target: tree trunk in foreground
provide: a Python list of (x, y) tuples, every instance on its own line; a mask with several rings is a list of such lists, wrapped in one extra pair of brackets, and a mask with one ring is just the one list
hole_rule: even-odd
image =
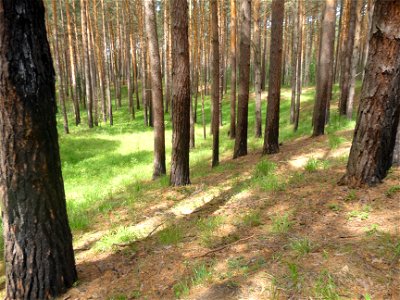
[(251, 4), (250, 0), (241, 0), (240, 5), (240, 18), (241, 22), (240, 31), (240, 40), (239, 63), (239, 82), (238, 105), (238, 117), (237, 122), (235, 144), (233, 158), (237, 158), (242, 156), (247, 155), (247, 144), (248, 122), (248, 112), (249, 90), (250, 60), (250, 47), (251, 25)]
[(316, 98), (313, 115), (313, 136), (323, 135), (326, 122), (326, 115), (327, 107), (329, 104), (330, 94), (332, 93), (332, 86), (328, 83), (332, 80), (333, 72), (332, 68), (333, 68), (334, 51), (332, 44), (334, 42), (335, 34), (335, 17), (336, 9), (335, 0), (326, 0), (325, 4), (323, 20), (322, 21), (322, 33), (320, 43), (319, 64), (317, 70), (317, 79)]
[(173, 33), (172, 53), (173, 97), (172, 110), (174, 111), (173, 118), (173, 137), (172, 148), (171, 171), (170, 181), (172, 186), (178, 186), (190, 184), (189, 173), (189, 149), (190, 127), (190, 76), (189, 53), (188, 28), (188, 5), (186, 0), (172, 0), (171, 19), (173, 23)]
[(385, 178), (392, 163), (392, 159), (399, 119), (400, 109), (400, 1), (396, 0), (376, 1), (373, 19), (373, 29), (369, 47), (368, 62), (366, 68), (365, 79), (363, 84), (360, 104), (355, 132), (348, 163), (346, 174), (339, 183), (351, 186), (373, 185), (380, 182)]
[(280, 94), (281, 83), (282, 61), (283, 28), (284, 10), (284, 1), (278, 0), (273, 0), (272, 5), (272, 20), (270, 50), (270, 63), (268, 93), (268, 102), (266, 124), (264, 139), (263, 154), (271, 154), (279, 152), (279, 116)]
[(219, 57), (218, 24), (218, 13), (217, 0), (211, 0), (211, 17), (212, 39), (212, 55), (213, 59), (212, 70), (212, 124), (213, 143), (212, 166), (213, 168), (219, 164)]
[(0, 195), (2, 203), (2, 217), (4, 229), (6, 273), (6, 299), (49, 299), (63, 292), (77, 280), (72, 242), (72, 237), (68, 223), (56, 125), (56, 107), (54, 73), (44, 20), (44, 7), (42, 1), (22, 0), (20, 1), (0, 1), (0, 136), (1, 140), (0, 153)]
[(159, 52), (157, 32), (154, 4), (153, 0), (145, 0), (145, 10), (146, 28), (148, 39), (150, 62), (151, 91), (154, 133), (154, 163), (153, 178), (155, 178), (166, 174), (165, 153), (165, 142), (164, 119), (163, 98), (162, 85), (161, 66)]

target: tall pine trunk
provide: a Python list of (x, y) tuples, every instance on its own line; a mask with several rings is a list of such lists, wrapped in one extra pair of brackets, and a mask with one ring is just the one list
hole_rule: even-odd
[(278, 0), (273, 0), (271, 13), (272, 17), (270, 52), (270, 64), (268, 94), (268, 102), (265, 133), (264, 138), (263, 154), (271, 154), (279, 152), (279, 115), (280, 95), (281, 83), (282, 61), (282, 50), (283, 30), (284, 8), (284, 1)]
[(72, 237), (68, 222), (64, 189), (61, 168), (56, 121), (56, 110), (54, 73), (44, 19), (44, 7), (42, 1), (20, 0), (22, 1), (0, 1), (0, 135), (1, 139), (0, 152), (0, 188), (1, 192), (3, 232), (5, 242), (6, 288), (6, 299), (49, 299), (57, 296), (73, 285), (77, 278), (72, 243)]
[(174, 43), (172, 43), (172, 65), (173, 75), (172, 79), (173, 83), (173, 97), (172, 110), (174, 111), (173, 118), (173, 137), (172, 148), (171, 171), (170, 181), (172, 186), (178, 186), (190, 184), (189, 171), (189, 142), (190, 134), (189, 130), (190, 126), (190, 76), (189, 53), (188, 28), (188, 5), (186, 0), (172, 0), (172, 8), (171, 12)]
[(239, 62), (239, 82), (238, 105), (238, 112), (235, 142), (233, 158), (237, 158), (242, 156), (247, 155), (248, 107), (249, 96), (250, 58), (250, 48), (251, 26), (251, 0), (240, 0), (240, 20), (241, 24), (240, 29), (240, 39)]
[(165, 141), (164, 114), (163, 103), (162, 82), (161, 69), (157, 31), (157, 27), (155, 13), (154, 0), (145, 0), (145, 9), (146, 29), (148, 38), (150, 65), (152, 102), (154, 134), (154, 161), (153, 178), (155, 178), (166, 174), (165, 153)]
[(392, 160), (399, 120), (400, 110), (400, 26), (400, 2), (396, 0), (376, 1), (373, 17), (372, 35), (370, 40), (368, 57), (365, 76), (362, 89), (361, 98), (353, 141), (348, 162), (346, 175), (341, 179), (340, 184), (346, 184), (350, 186), (373, 185), (382, 181), (386, 176), (388, 171), (392, 164)]

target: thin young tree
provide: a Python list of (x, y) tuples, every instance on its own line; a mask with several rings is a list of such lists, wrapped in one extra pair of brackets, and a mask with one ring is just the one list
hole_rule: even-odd
[(0, 148), (0, 186), (5, 245), (6, 287), (6, 299), (49, 299), (58, 295), (73, 285), (77, 278), (72, 241), (72, 237), (68, 222), (59, 151), (56, 116), (55, 86), (53, 64), (46, 32), (43, 1), (22, 0), (20, 1), (0, 1), (0, 134), (2, 142)]
[(146, 28), (148, 39), (150, 63), (151, 85), (153, 115), (154, 137), (154, 160), (153, 179), (166, 174), (165, 153), (165, 133), (163, 101), (161, 67), (159, 51), (159, 47), (157, 33), (157, 26), (155, 14), (154, 0), (145, 0), (145, 10)]
[(238, 115), (234, 151), (233, 158), (237, 158), (242, 156), (247, 155), (247, 142), (248, 120), (248, 110), (250, 75), (250, 52), (251, 30), (251, 0), (240, 0), (240, 39), (239, 62), (239, 82), (238, 105)]
[(343, 60), (342, 59), (341, 73), (342, 71), (341, 78), (340, 87), (341, 91), (339, 103), (339, 111), (340, 115), (346, 115), (347, 111), (348, 103), (347, 105), (349, 94), (351, 76), (352, 56), (354, 44), (356, 28), (357, 14), (357, 8), (359, 0), (350, 0), (349, 22), (348, 29), (347, 38), (345, 42), (344, 51), (342, 54)]
[(320, 41), (320, 51), (318, 60), (319, 64), (317, 70), (317, 80), (316, 97), (313, 115), (313, 136), (323, 135), (325, 127), (327, 106), (329, 105), (330, 94), (332, 93), (332, 86), (328, 84), (333, 78), (333, 66), (334, 52), (333, 46), (335, 35), (336, 0), (326, 0), (324, 10), (322, 24), (322, 33)]
[(218, 5), (217, 0), (211, 0), (210, 4), (211, 6), (211, 23), (212, 55), (212, 115), (212, 125), (213, 143), (212, 166), (213, 168), (219, 164), (219, 78), (219, 51), (218, 28)]
[(271, 24), (270, 60), (270, 62), (268, 93), (268, 102), (266, 122), (263, 150), (263, 154), (271, 154), (279, 152), (279, 117), (280, 95), (281, 82), (282, 62), (283, 30), (284, 8), (284, 1), (278, 0), (272, 0), (271, 15), (272, 15)]
[(237, 76), (236, 57), (236, 46), (237, 42), (236, 39), (237, 27), (237, 23), (236, 0), (230, 0), (231, 13), (230, 28), (230, 53), (231, 75), (231, 81), (230, 85), (231, 89), (230, 101), (230, 128), (229, 135), (231, 139), (234, 139), (236, 134), (236, 80)]
[(53, 20), (53, 29), (54, 47), (55, 61), (56, 73), (59, 87), (59, 91), (58, 95), (60, 99), (61, 109), (62, 109), (63, 121), (64, 132), (68, 134), (69, 132), (68, 121), (65, 102), (65, 97), (64, 99), (65, 93), (64, 89), (65, 87), (64, 82), (64, 78), (62, 74), (62, 56), (59, 49), (58, 32), (58, 20), (57, 22), (58, 16), (57, 5), (56, 0), (52, 0)]
[(388, 171), (392, 164), (392, 160), (399, 120), (400, 110), (400, 2), (396, 0), (380, 0), (375, 2), (375, 10), (373, 16), (372, 34), (370, 40), (366, 71), (361, 94), (361, 98), (353, 141), (347, 166), (346, 174), (339, 183), (351, 186), (373, 185), (382, 181), (386, 176)]
[(262, 86), (261, 65), (261, 46), (260, 17), (261, 4), (260, 0), (253, 1), (254, 21), (253, 41), (254, 65), (254, 69), (255, 101), (255, 136), (259, 139), (262, 135), (262, 122), (261, 99)]
[(172, 109), (174, 113), (172, 118), (173, 124), (173, 137), (172, 148), (171, 171), (170, 181), (172, 186), (180, 186), (190, 184), (189, 171), (189, 150), (190, 128), (190, 76), (189, 53), (188, 26), (188, 5), (186, 0), (172, 0), (171, 5), (171, 18), (173, 27), (172, 37), (174, 41), (172, 44), (172, 71), (173, 96)]
[(86, 1), (80, 0), (81, 18), (81, 30), (82, 46), (84, 65), (85, 89), (86, 93), (86, 100), (88, 124), (89, 128), (93, 128), (93, 124), (92, 103), (93, 103), (92, 96), (91, 74), (90, 65), (90, 56), (88, 52), (88, 48), (89, 39), (87, 33), (87, 23), (86, 12), (87, 8), (86, 5)]

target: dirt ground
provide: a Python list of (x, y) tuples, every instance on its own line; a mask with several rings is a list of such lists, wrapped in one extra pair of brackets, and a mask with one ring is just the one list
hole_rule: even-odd
[[(268, 191), (253, 184), (252, 177), (256, 165), (261, 159), (261, 153), (257, 151), (237, 160), (226, 158), (221, 163), (221, 170), (200, 178), (192, 179), (192, 186), (180, 188), (161, 188), (148, 192), (148, 200), (134, 207), (137, 213), (133, 224), (129, 217), (128, 208), (120, 208), (105, 216), (98, 216), (91, 231), (77, 238), (76, 253), (79, 282), (59, 299), (309, 299), (400, 299), (400, 267), (399, 263), (400, 243), (400, 191), (395, 187), (400, 185), (400, 169), (393, 169), (383, 183), (377, 186), (354, 190), (336, 184), (345, 171), (345, 156), (351, 144), (346, 142), (335, 149), (330, 149), (326, 136), (316, 139), (302, 138), (283, 145), (279, 154), (267, 158), (277, 165), (276, 175), (286, 183), (282, 188)], [(100, 252), (95, 250), (94, 245), (114, 223), (143, 228), (146, 232), (141, 239), (133, 243), (117, 244), (110, 251)], [(166, 245), (160, 242), (160, 230), (168, 227), (179, 228), (183, 235), (177, 244)], [(201, 220), (219, 217), (223, 220), (206, 237), (196, 224)], [(330, 163), (315, 170), (306, 171), (305, 166), (311, 157)], [(282, 219), (282, 230), (277, 229), (277, 216), (286, 216), (287, 220)], [(255, 217), (246, 223), (244, 215), (254, 211)], [(342, 132), (343, 136), (351, 137), (351, 132)], [(296, 248), (296, 241), (302, 244)]]

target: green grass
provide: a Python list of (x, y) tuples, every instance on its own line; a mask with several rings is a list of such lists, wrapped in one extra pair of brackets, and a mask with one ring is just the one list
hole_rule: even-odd
[(289, 247), (294, 251), (300, 256), (302, 256), (311, 252), (313, 248), (313, 246), (310, 240), (306, 238), (302, 238), (298, 239), (294, 239), (289, 243)]
[(389, 198), (393, 198), (394, 195), (400, 192), (400, 185), (396, 185), (391, 187), (385, 192), (385, 195)]
[(249, 213), (245, 215), (244, 214), (243, 221), (242, 221), (244, 225), (250, 227), (254, 227), (258, 226), (262, 224), (261, 215), (262, 214), (258, 211), (253, 211)]
[(221, 216), (209, 216), (211, 217), (201, 218), (196, 222), (196, 226), (199, 232), (200, 241), (203, 246), (210, 248), (212, 248), (216, 242), (214, 235), (215, 231), (224, 223), (224, 218)]
[(210, 280), (213, 275), (211, 267), (203, 263), (201, 263), (196, 265), (192, 268), (190, 276), (183, 278), (173, 285), (173, 290), (176, 298), (180, 298), (188, 296), (190, 291), (190, 288), (195, 286), (200, 285)]
[(138, 236), (136, 232), (131, 229), (131, 228), (123, 226), (112, 230), (107, 234), (105, 235), (96, 243), (94, 247), (96, 251), (102, 252), (110, 250), (115, 246), (119, 244), (126, 244), (131, 243), (137, 240)]
[(319, 276), (314, 287), (315, 295), (318, 299), (335, 300), (336, 300), (340, 298), (338, 292), (337, 287), (332, 275), (327, 271), (323, 271)]
[(184, 237), (183, 229), (178, 225), (173, 224), (162, 230), (158, 233), (158, 237), (159, 241), (162, 245), (175, 245), (182, 241)]
[(271, 231), (274, 233), (278, 233), (278, 234), (282, 233), (286, 233), (289, 231), (293, 224), (293, 222), (289, 220), (289, 215), (290, 214), (286, 213), (282, 215), (277, 215), (279, 214), (270, 217), (272, 222), (272, 224)]

